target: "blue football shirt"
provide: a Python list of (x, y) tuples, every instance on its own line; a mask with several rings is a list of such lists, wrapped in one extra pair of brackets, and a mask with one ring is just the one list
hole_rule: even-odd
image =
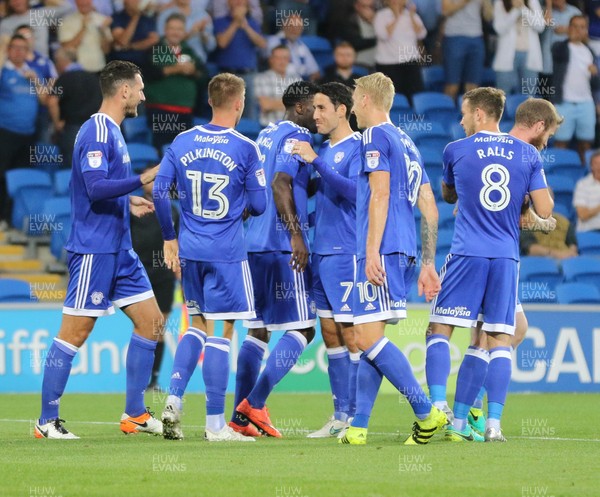
[(130, 226), (129, 196), (125, 195), (115, 198), (100, 200), (92, 203), (87, 191), (83, 175), (91, 171), (105, 171), (107, 180), (120, 180), (131, 176), (131, 163), (124, 138), (118, 125), (106, 114), (96, 113), (81, 126), (75, 141), (73, 155), (71, 185), (72, 230), (65, 246), (66, 250), (81, 254), (98, 253), (114, 253), (132, 248)]
[(369, 205), (371, 197), (369, 178), (370, 172), (383, 171), (390, 173), (390, 194), (387, 220), (380, 248), (380, 254), (402, 253), (411, 257), (416, 257), (416, 232), (413, 209), (417, 201), (421, 185), (429, 182), (419, 153), (412, 141), (403, 131), (388, 122), (366, 129), (363, 134), (361, 153), (362, 165), (358, 180), (357, 203), (357, 255), (359, 259), (366, 258), (366, 245), (368, 230)]
[(215, 262), (237, 262), (247, 259), (242, 217), (247, 202), (246, 190), (264, 190), (266, 185), (259, 148), (253, 141), (231, 128), (208, 124), (195, 127), (178, 135), (163, 157), (156, 181), (166, 185), (176, 182), (179, 193), (181, 212), (179, 238), (180, 257), (184, 259)]
[[(315, 220), (315, 232), (312, 252), (321, 255), (346, 254), (356, 254), (356, 205), (340, 194), (324, 179), (320, 179), (316, 197)], [(356, 132), (333, 145), (327, 140), (320, 148), (319, 155), (322, 160), (339, 174), (348, 178), (357, 178), (361, 168), (361, 148), (362, 138), (360, 133)]]
[[(298, 156), (290, 154), (296, 141), (306, 141), (312, 144), (312, 136), (308, 130), (290, 121), (280, 121), (274, 124), (272, 123), (260, 132), (257, 143), (263, 156), (266, 181), (269, 186), (276, 173), (281, 172), (288, 174), (293, 178), (293, 193), (298, 219), (303, 233), (305, 244), (309, 246), (308, 237), (307, 190), (310, 177), (310, 172), (306, 164)], [(260, 217), (251, 217), (248, 222), (247, 237), (247, 247), (249, 252), (265, 252), (276, 251), (291, 252), (290, 233), (278, 214), (270, 186), (267, 190), (267, 206), (265, 211)]]
[(547, 187), (539, 152), (531, 145), (505, 133), (481, 132), (449, 144), (444, 149), (443, 161), (444, 173), (443, 180), (448, 185), (454, 185), (459, 199), (451, 253), (461, 255), (494, 258), (504, 258), (519, 259), (519, 223), (521, 208), (527, 192)]

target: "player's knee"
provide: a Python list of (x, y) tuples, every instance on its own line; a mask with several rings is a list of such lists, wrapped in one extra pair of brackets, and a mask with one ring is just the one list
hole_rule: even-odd
[(248, 332), (248, 336), (250, 336), (259, 340), (260, 340), (265, 343), (269, 343), (271, 334), (271, 332), (263, 328), (259, 328), (261, 329), (249, 329)]
[(315, 336), (315, 329), (313, 326), (312, 328), (308, 328), (303, 330), (300, 330), (300, 333), (306, 338), (307, 342), (307, 345), (311, 343)]
[(523, 341), (526, 335), (528, 328), (528, 321), (524, 313), (520, 312), (522, 313), (517, 313), (517, 317), (515, 330), (515, 334), (512, 339), (511, 342), (513, 349), (516, 349)]

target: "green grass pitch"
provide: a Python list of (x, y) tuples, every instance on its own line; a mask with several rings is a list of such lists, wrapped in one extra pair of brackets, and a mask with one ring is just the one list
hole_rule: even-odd
[[(428, 446), (403, 447), (413, 421), (409, 406), (397, 396), (387, 394), (379, 397), (370, 423), (368, 446), (341, 446), (335, 439), (307, 440), (305, 434), (323, 425), (331, 410), (331, 400), (326, 394), (275, 394), (269, 400), (271, 418), (284, 434), (284, 439), (259, 439), (253, 444), (210, 444), (202, 439), (204, 418), (204, 401), (202, 395), (189, 395), (185, 402), (184, 432), (186, 440), (168, 441), (148, 435), (123, 436), (117, 424), (124, 405), (124, 395), (65, 395), (60, 415), (68, 420), (66, 426), (82, 438), (74, 441), (37, 440), (32, 437), (32, 420), (39, 410), (39, 395), (0, 395), (0, 493), (1, 497), (149, 497), (156, 496), (273, 497), (378, 496), (417, 497), (436, 496), (519, 497), (600, 496), (600, 431), (598, 424), (600, 394), (556, 394), (510, 395), (502, 427), (509, 441), (505, 444), (456, 444), (444, 442), (438, 434)], [(165, 395), (147, 393), (147, 403), (160, 415)], [(228, 396), (227, 409), (231, 408), (232, 398)]]

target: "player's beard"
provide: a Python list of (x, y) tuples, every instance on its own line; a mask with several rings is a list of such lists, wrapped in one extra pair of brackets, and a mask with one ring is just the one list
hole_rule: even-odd
[(125, 109), (125, 118), (131, 118), (136, 117), (138, 116), (138, 112), (137, 110), (138, 106), (136, 105), (134, 106), (127, 106)]

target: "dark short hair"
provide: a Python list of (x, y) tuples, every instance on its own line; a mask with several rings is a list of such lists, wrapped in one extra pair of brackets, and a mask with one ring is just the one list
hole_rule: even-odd
[(290, 49), (286, 45), (280, 44), (271, 49), (270, 55), (273, 55), (275, 51), (280, 50), (287, 50), (289, 53)]
[(496, 121), (500, 121), (503, 113), (506, 98), (504, 91), (496, 88), (488, 87), (480, 87), (469, 91), (464, 94), (463, 99), (468, 104), (470, 109), (480, 108), (490, 117), (494, 118)]
[(186, 22), (186, 17), (182, 14), (178, 12), (174, 12), (168, 16), (165, 22), (165, 25), (170, 22), (170, 21), (175, 20), (181, 21), (185, 26)]
[(26, 29), (32, 32), (33, 32), (33, 28), (31, 25), (27, 24), (21, 24), (14, 29), (13, 34), (15, 34), (19, 31), (23, 29)]
[(282, 97), (282, 101), (286, 109), (292, 108), (298, 103), (304, 102), (313, 97), (318, 91), (318, 86), (313, 83), (306, 81), (296, 81), (298, 82), (291, 83), (285, 90)]
[(348, 120), (350, 117), (353, 102), (352, 97), (352, 91), (350, 87), (339, 82), (328, 82), (318, 87), (318, 92), (328, 97), (336, 109), (341, 105), (345, 105), (346, 109), (345, 115)]
[(354, 51), (354, 48), (352, 44), (347, 41), (343, 41), (345, 40), (339, 42), (335, 45), (334, 50), (338, 48), (352, 48)]
[(28, 43), (27, 39), (21, 35), (17, 34), (15, 34), (11, 36), (8, 46), (12, 45), (13, 41), (18, 40), (23, 41), (26, 43)]
[(119, 87), (126, 82), (132, 82), (135, 78), (136, 74), (141, 74), (140, 68), (135, 64), (131, 62), (122, 60), (115, 60), (110, 62), (104, 67), (100, 73), (100, 85), (103, 98), (104, 97), (113, 97)]

